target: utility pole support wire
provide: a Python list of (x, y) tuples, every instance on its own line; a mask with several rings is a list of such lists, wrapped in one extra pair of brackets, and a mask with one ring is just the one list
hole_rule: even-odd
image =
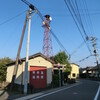
[(17, 71), (18, 67), (18, 62), (19, 58), (22, 45), (23, 40), (26, 27), (28, 15), (28, 10), (27, 13), (24, 25), (21, 38), (19, 47), (18, 51), (15, 65), (13, 75), (12, 77), (11, 88), (10, 87), (11, 91), (14, 87), (14, 82), (16, 78)]
[[(24, 26), (23, 29), (21, 38), (19, 47), (17, 55), (16, 62), (14, 69), (13, 76), (12, 76), (11, 89), (10, 89), (11, 91), (14, 87), (14, 84), (16, 77), (18, 67), (18, 63), (21, 50), (23, 40), (25, 32), (27, 21), (28, 18), (31, 13), (30, 14), (30, 10), (29, 11), (28, 9), (27, 13)], [(34, 9), (34, 6), (28, 3), (26, 3), (28, 6), (29, 4), (30, 9), (32, 8), (32, 10), (35, 10), (34, 14), (38, 11)], [(27, 62), (25, 66), (28, 66), (28, 62), (27, 61), (29, 60), (25, 61)], [(26, 91), (28, 90), (24, 89), (25, 93), (26, 93)], [(26, 0), (21, 0), (23, 1), (25, 2), (24, 3), (26, 2), (25, 1)], [(30, 48), (27, 48), (27, 52), (29, 49)], [(31, 21), (28, 22), (31, 23)], [(25, 58), (29, 59), (27, 57)], [(27, 87), (26, 84), (25, 87)], [(30, 37), (29, 35), (28, 37)], [(30, 19), (30, 18), (29, 17), (29, 19)], [(30, 26), (29, 25), (29, 27), (30, 27)], [(30, 30), (29, 29), (29, 31), (30, 31)], [(28, 56), (28, 53), (27, 54)]]

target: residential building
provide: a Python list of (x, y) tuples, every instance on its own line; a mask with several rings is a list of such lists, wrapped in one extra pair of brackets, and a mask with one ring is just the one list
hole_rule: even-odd
[[(28, 74), (27, 72), (28, 76), (28, 84), (32, 85), (33, 87), (37, 89), (41, 88), (45, 88), (49, 85), (51, 84), (52, 80), (52, 72), (53, 64), (54, 62), (46, 57), (42, 54), (40, 53), (35, 54), (30, 56), (29, 57)], [(21, 84), (24, 85), (24, 81), (25, 77), (24, 79), (25, 69), (25, 59), (27, 58), (23, 58), (19, 60), (20, 64), (19, 62), (16, 78), (15, 83), (21, 85)], [(15, 62), (8, 64), (7, 67), (8, 65), (7, 70), (7, 75), (6, 82), (10, 83), (12, 80), (13, 73), (15, 65)]]
[(79, 76), (79, 65), (75, 64), (76, 63), (71, 63), (71, 72), (69, 76), (68, 77), (69, 80), (76, 80)]
[(80, 76), (83, 78), (98, 77), (98, 70), (100, 70), (100, 64), (97, 65), (99, 66), (89, 66), (85, 68), (81, 68), (80, 71)]

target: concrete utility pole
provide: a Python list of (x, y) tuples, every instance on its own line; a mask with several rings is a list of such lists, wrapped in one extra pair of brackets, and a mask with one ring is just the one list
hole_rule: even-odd
[(28, 78), (28, 66), (29, 52), (29, 44), (30, 38), (30, 34), (31, 20), (31, 10), (30, 8), (29, 13), (28, 19), (29, 19), (28, 31), (27, 44), (26, 57), (25, 67), (25, 71), (24, 84), (24, 93), (27, 94), (27, 90)]
[(28, 18), (29, 20), (28, 31), (27, 44), (26, 57), (25, 67), (25, 71), (24, 84), (24, 94), (27, 94), (27, 90), (28, 78), (28, 66), (29, 52), (29, 45), (30, 39), (30, 35), (31, 21), (31, 17), (32, 13), (33, 15), (38, 12), (37, 11), (36, 9), (33, 13), (31, 7), (29, 11), (28, 14), (29, 12)]
[(91, 35), (92, 47), (93, 45), (95, 55), (97, 67), (98, 67), (98, 78), (99, 76), (99, 68), (98, 61), (98, 57), (96, 56), (98, 56), (96, 47), (96, 43), (94, 42), (96, 42), (94, 37), (92, 36)]

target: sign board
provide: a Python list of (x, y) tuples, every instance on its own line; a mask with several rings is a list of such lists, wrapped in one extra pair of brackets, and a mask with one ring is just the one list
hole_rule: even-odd
[(58, 69), (60, 69), (60, 63), (56, 64), (58, 65)]

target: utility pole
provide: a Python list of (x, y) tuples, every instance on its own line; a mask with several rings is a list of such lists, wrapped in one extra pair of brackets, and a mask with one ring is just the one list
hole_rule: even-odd
[[(25, 0), (20, 0), (22, 1), (29, 6), (30, 10), (27, 11), (27, 13), (24, 25), (21, 38), (18, 50), (16, 61), (13, 74), (12, 79), (11, 86), (10, 90), (12, 91), (14, 87), (14, 83), (15, 81), (18, 68), (18, 63), (21, 49), (24, 36), (27, 22), (28, 16), (29, 18), (29, 22), (28, 33), (27, 46), (26, 60), (25, 67), (25, 76), (24, 85), (25, 83), (24, 89), (24, 93), (27, 93), (27, 89), (28, 75), (28, 58), (29, 46), (30, 32), (31, 18), (31, 10), (34, 11), (35, 9), (35, 13), (34, 14), (38, 11), (35, 7), (34, 9), (34, 6), (27, 1)], [(33, 13), (33, 12), (32, 11), (32, 13)]]
[(28, 78), (28, 66), (29, 52), (29, 44), (30, 38), (30, 34), (31, 20), (31, 10), (30, 8), (29, 13), (28, 19), (29, 19), (28, 31), (27, 44), (26, 57), (25, 67), (25, 71), (24, 84), (24, 93), (27, 94), (27, 90)]
[[(69, 54), (69, 61), (71, 67), (71, 54)], [(70, 73), (70, 81), (71, 79), (71, 71)]]
[(96, 46), (96, 42), (95, 44), (96, 40), (93, 36), (93, 34), (91, 37), (92, 45), (94, 49), (94, 51), (93, 51), (95, 55), (97, 67), (98, 67), (98, 78), (99, 76), (99, 67), (98, 63), (98, 59), (97, 55), (98, 57)]
[[(27, 45), (27, 50), (26, 57), (25, 70), (25, 76), (24, 85), (25, 83), (24, 88), (24, 93), (28, 93), (25, 91), (27, 91), (27, 87), (28, 77), (28, 61), (29, 47), (30, 33), (31, 17), (31, 14), (34, 14), (38, 12), (38, 10), (34, 8), (34, 6), (26, 1), (25, 0), (21, 0), (28, 5), (29, 5), (30, 10), (27, 11), (27, 13), (24, 25), (21, 38), (19, 47), (17, 55), (16, 62), (14, 69), (13, 76), (12, 75), (11, 89), (10, 89), (11, 91), (14, 87), (14, 84), (16, 77), (18, 67), (18, 63), (21, 49), (24, 36), (27, 22), (28, 18), (29, 20), (28, 32)], [(32, 13), (31, 11), (32, 9)]]
[(31, 15), (37, 13), (37, 11), (36, 9), (33, 13), (31, 8), (30, 7), (28, 18), (29, 20), (28, 31), (27, 44), (26, 56), (25, 67), (25, 71), (24, 84), (24, 94), (27, 94), (27, 90), (28, 78), (28, 66), (29, 52), (29, 45), (30, 39), (30, 35), (31, 21)]

